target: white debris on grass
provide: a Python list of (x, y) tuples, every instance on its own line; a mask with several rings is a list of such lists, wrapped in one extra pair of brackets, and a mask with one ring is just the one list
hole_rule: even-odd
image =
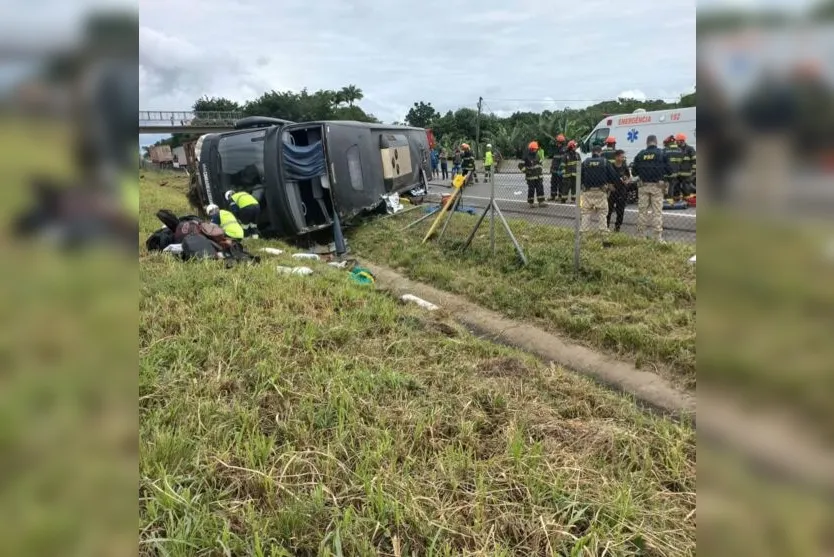
[(308, 267), (295, 267), (277, 266), (276, 269), (279, 273), (286, 274), (293, 274), (298, 275), (305, 276), (313, 274), (313, 270)]
[(312, 253), (296, 253), (291, 256), (295, 259), (318, 260), (320, 260), (320, 256), (318, 254)]
[(178, 243), (174, 244), (170, 244), (163, 249), (163, 252), (173, 253), (177, 254), (182, 253), (182, 245)]
[(405, 302), (409, 302), (414, 303), (421, 307), (430, 311), (434, 311), (439, 309), (439, 306), (438, 306), (420, 298), (411, 294), (403, 294), (400, 299)]
[(347, 261), (342, 261), (338, 262), (336, 261), (332, 261), (328, 263), (328, 265), (337, 268), (342, 269), (346, 268), (346, 267), (348, 263)]
[(280, 255), (284, 253), (284, 251), (278, 248), (266, 247), (260, 249), (260, 251), (271, 255)]
[(688, 261), (693, 264), (697, 263), (696, 262), (696, 257), (694, 254)]

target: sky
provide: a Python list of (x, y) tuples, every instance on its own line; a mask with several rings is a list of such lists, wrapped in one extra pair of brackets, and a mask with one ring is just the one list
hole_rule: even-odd
[(144, 110), (186, 110), (202, 95), (227, 97), (242, 103), (270, 90), (335, 89), (353, 83), (365, 93), (359, 106), (385, 122), (401, 121), (415, 101), (429, 102), (442, 113), (462, 107), (474, 107), (481, 96), (486, 111), (504, 115), (517, 111), (579, 107), (622, 96), (674, 99), (693, 90), (695, 83), (695, 1), (589, 0), (571, 4), (525, 0), (423, 0), (419, 2), (382, 2), (367, 0), (204, 0), (199, 1), (140, 0), (140, 108)]

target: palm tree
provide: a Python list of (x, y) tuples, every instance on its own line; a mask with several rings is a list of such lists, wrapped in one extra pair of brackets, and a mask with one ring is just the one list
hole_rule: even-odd
[(353, 106), (355, 102), (361, 100), (364, 96), (362, 90), (354, 85), (350, 85), (344, 87), (338, 92), (337, 97), (341, 102), (347, 102), (349, 106)]

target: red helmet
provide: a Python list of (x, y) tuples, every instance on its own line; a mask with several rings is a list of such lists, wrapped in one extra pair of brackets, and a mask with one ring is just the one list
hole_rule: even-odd
[(686, 135), (682, 133), (678, 133), (677, 135), (676, 133), (675, 140), (678, 141), (686, 141)]
[(568, 148), (571, 149), (575, 149), (577, 146), (576, 142), (574, 140), (570, 140), (567, 145)]
[(562, 134), (558, 134), (556, 138), (556, 141), (559, 142), (565, 142), (566, 139), (564, 135)]
[(611, 145), (616, 144), (616, 138), (612, 136), (608, 136), (605, 141), (606, 144)]
[(535, 141), (531, 141), (528, 145), (528, 149), (533, 151), (537, 151), (539, 148), (539, 146), (537, 142)]

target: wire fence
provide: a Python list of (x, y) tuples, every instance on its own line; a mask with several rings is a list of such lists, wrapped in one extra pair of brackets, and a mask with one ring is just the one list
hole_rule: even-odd
[[(581, 170), (575, 178), (551, 174), (550, 161), (545, 161), (541, 182), (527, 180), (517, 160), (509, 159), (501, 162), (497, 171), (489, 172), (480, 164), (463, 189), (453, 217), (442, 217), (450, 222), (442, 236), (438, 230), (435, 235), (441, 241), (463, 249), (472, 233), (472, 244), (491, 247), (494, 241), (496, 253), (515, 251), (514, 240), (518, 241), (525, 253), (535, 256), (536, 249), (559, 250), (578, 269), (582, 264), (582, 252), (591, 242), (608, 246), (628, 237), (642, 237), (646, 240), (695, 244), (696, 206), (685, 198), (677, 205), (669, 195), (670, 184), (640, 184), (636, 181), (620, 186), (612, 193), (598, 189), (584, 190), (578, 186), (581, 182)], [(444, 181), (441, 176), (430, 183), (430, 200), (442, 202), (454, 193), (450, 177)], [(473, 232), (477, 220), (486, 210), (486, 224)], [(500, 214), (492, 224), (493, 212), (489, 209), (492, 198)], [(504, 218), (513, 234), (508, 234), (504, 227)], [(462, 213), (468, 217), (455, 216)]]

